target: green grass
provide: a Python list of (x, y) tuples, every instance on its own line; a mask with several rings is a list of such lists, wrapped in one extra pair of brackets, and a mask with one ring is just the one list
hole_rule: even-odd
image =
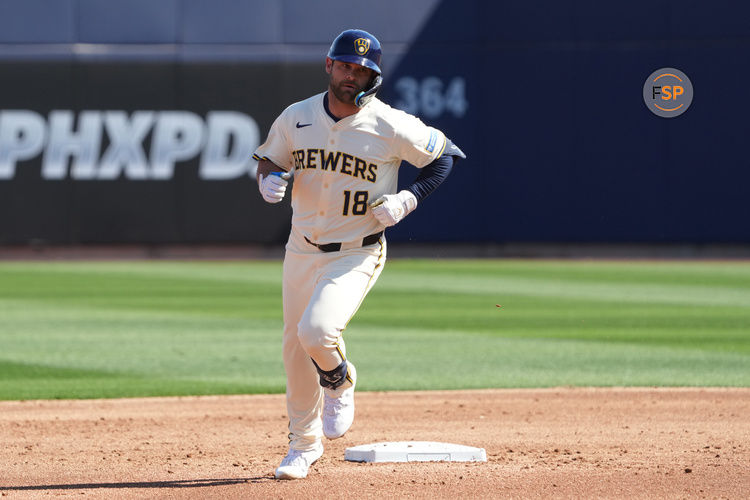
[[(656, 262), (621, 262), (473, 260), (455, 261), (401, 260), (388, 262), (385, 271), (345, 333), (349, 355), (357, 365), (361, 390), (444, 389), (577, 385), (594, 386), (750, 386), (750, 263)], [(281, 357), (281, 265), (277, 262), (153, 262), (39, 263), (0, 263), (0, 399), (65, 398), (283, 392), (285, 379)]]

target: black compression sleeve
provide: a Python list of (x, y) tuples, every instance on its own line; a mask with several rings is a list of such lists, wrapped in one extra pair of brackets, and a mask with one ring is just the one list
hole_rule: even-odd
[(448, 176), (454, 164), (454, 156), (444, 154), (421, 169), (419, 174), (414, 183), (406, 189), (414, 194), (418, 201), (420, 202), (436, 189)]

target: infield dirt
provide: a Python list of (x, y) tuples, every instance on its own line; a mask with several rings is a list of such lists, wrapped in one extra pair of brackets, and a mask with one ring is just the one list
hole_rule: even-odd
[[(552, 389), (358, 393), (356, 422), (345, 438), (325, 442), (326, 452), (303, 481), (276, 481), (272, 473), (286, 452), (286, 415), (284, 395), (123, 399), (111, 400), (0, 402), (0, 493), (9, 498), (65, 497), (110, 498), (578, 498), (747, 498), (750, 484), (750, 389), (619, 389), (556, 388)], [(357, 464), (343, 461), (345, 447), (373, 442), (406, 440), (439, 441), (483, 447), (489, 456), (486, 463)]]

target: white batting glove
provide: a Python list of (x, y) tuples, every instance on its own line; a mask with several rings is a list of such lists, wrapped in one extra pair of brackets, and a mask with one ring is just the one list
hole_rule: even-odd
[(288, 180), (280, 175), (271, 174), (265, 177), (260, 175), (261, 182), (258, 184), (259, 190), (264, 200), (269, 203), (279, 203), (284, 197), (288, 183)]
[(414, 210), (417, 206), (418, 202), (414, 194), (407, 190), (401, 190), (398, 194), (382, 196), (374, 201), (370, 206), (373, 214), (379, 222), (387, 227), (393, 226)]

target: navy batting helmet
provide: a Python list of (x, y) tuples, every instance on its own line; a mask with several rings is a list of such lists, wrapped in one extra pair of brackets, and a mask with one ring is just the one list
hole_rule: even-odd
[(380, 63), (382, 53), (379, 41), (372, 35), (364, 30), (354, 29), (350, 29), (343, 32), (335, 38), (331, 46), (327, 55), (330, 59), (362, 65), (373, 70), (378, 74), (381, 74)]

